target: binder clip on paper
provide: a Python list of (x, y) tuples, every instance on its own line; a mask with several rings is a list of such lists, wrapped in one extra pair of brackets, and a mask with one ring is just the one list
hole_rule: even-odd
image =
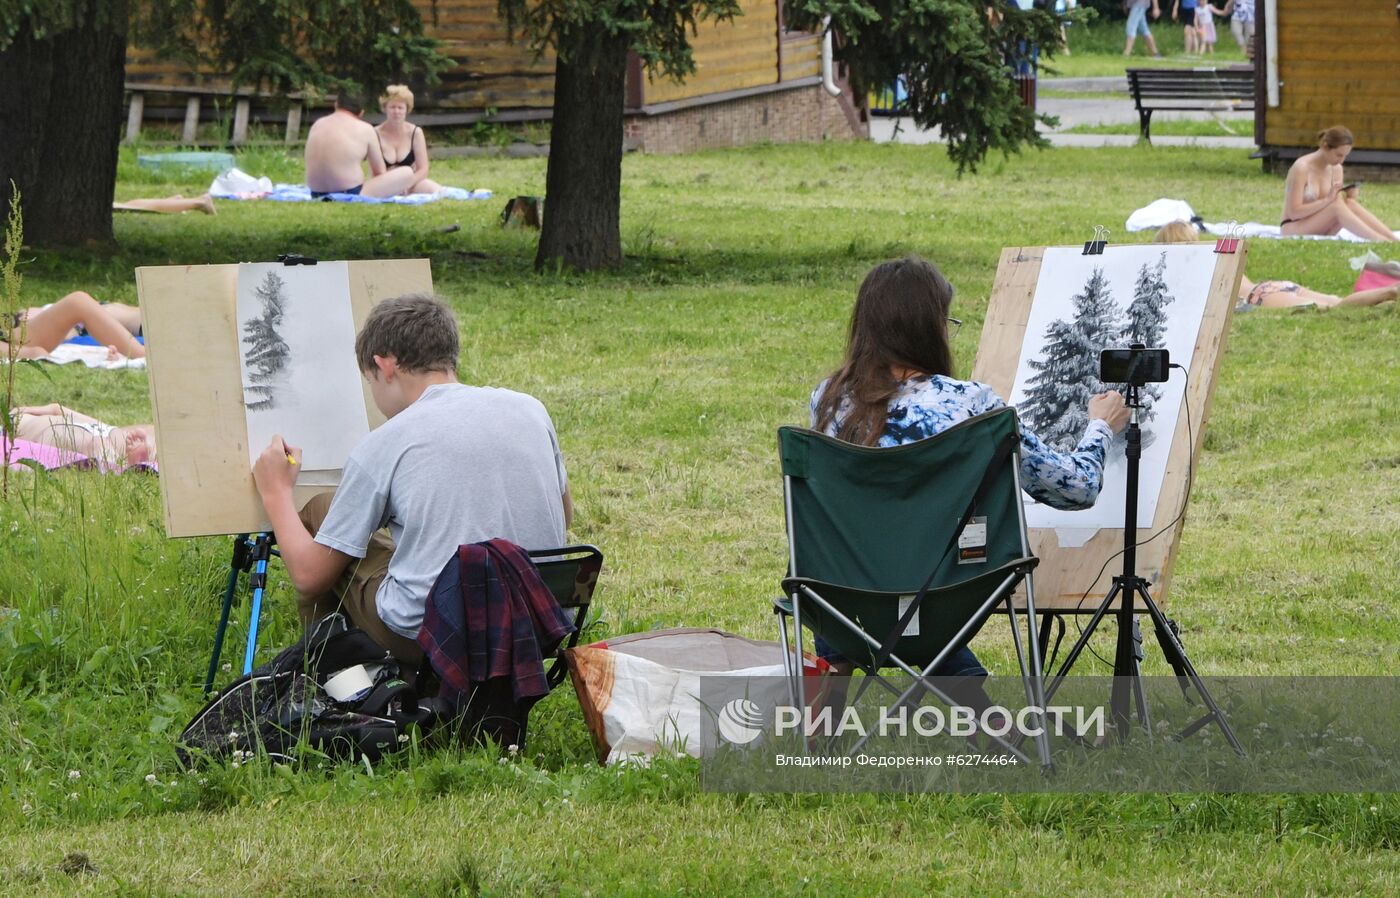
[(1244, 228), (1233, 220), (1226, 226), (1225, 236), (1218, 238), (1214, 252), (1220, 254), (1233, 254), (1237, 252), (1240, 242), (1244, 235)]
[(1109, 232), (1107, 228), (1101, 225), (1095, 225), (1093, 239), (1084, 244), (1083, 255), (1103, 255)]

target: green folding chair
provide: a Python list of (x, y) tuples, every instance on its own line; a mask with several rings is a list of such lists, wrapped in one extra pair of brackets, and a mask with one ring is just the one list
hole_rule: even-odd
[[(784, 597), (774, 601), (796, 706), (807, 706), (802, 674), (803, 628), (809, 629), (899, 698), (893, 708), (929, 693), (948, 704), (955, 703), (927, 677), (951, 654), (967, 644), (1001, 604), (1007, 612), (1029, 707), (1044, 707), (1042, 675), (1031, 574), (1039, 560), (1031, 554), (1025, 527), (1019, 475), (1019, 427), (1014, 409), (1006, 408), (969, 419), (929, 439), (891, 448), (859, 447), (810, 430), (788, 427), (778, 429), (789, 549), (789, 574), (783, 581)], [(878, 674), (890, 666), (915, 679), (902, 693)], [(1024, 582), (1026, 643), (1018, 631), (1013, 593)], [(1050, 766), (1049, 741), (1043, 733), (1035, 739), (1041, 765)], [(1028, 761), (1016, 746), (997, 739), (1001, 747)], [(790, 616), (793, 626), (794, 654), (786, 625)]]

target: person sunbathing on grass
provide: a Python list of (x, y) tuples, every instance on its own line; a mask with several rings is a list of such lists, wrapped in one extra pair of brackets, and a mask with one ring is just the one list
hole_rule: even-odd
[(113, 202), (113, 209), (120, 211), (153, 212), (167, 214), (178, 214), (190, 211), (196, 211), (213, 216), (216, 212), (211, 196), (206, 193), (198, 197), (191, 198), (178, 194), (163, 198), (138, 198), (120, 202)]
[[(1272, 279), (1255, 282), (1246, 277), (1241, 277), (1239, 301), (1246, 306), (1263, 308), (1314, 307), (1325, 310), (1341, 306), (1373, 306), (1400, 299), (1400, 282), (1384, 287), (1354, 292), (1344, 297), (1318, 292), (1288, 280)], [(1176, 221), (1163, 226), (1154, 237), (1154, 243), (1191, 243), (1197, 241), (1198, 235), (1194, 226), (1187, 221)]]
[(1280, 232), (1286, 236), (1307, 235), (1332, 236), (1345, 229), (1366, 240), (1394, 242), (1398, 239), (1392, 229), (1358, 202), (1358, 184), (1346, 182), (1342, 164), (1353, 149), (1353, 134), (1339, 124), (1318, 133), (1319, 148), (1299, 158), (1291, 165), (1285, 181), (1285, 195)]
[[(315, 200), (333, 193), (341, 193), (381, 198), (409, 193), (420, 177), (411, 166), (387, 168), (375, 128), (361, 119), (362, 103), (358, 97), (343, 93), (338, 96), (334, 112), (317, 120), (309, 129), (305, 147), (306, 184)], [(371, 178), (365, 180), (361, 164), (368, 161)]]
[(138, 424), (114, 426), (56, 403), (46, 405), (16, 407), (11, 413), (15, 438), (52, 447), (60, 451), (61, 456), (69, 454), (90, 458), (117, 468), (146, 464), (155, 464), (157, 455), (155, 430), (152, 424)]
[(29, 308), (16, 313), (8, 323), (8, 332), (0, 327), (0, 355), (7, 357), (10, 351), (9, 341), (19, 334), (24, 335), (15, 357), (21, 359), (38, 359), (49, 355), (57, 346), (73, 336), (89, 335), (109, 349), (109, 359), (119, 354), (132, 358), (145, 358), (145, 348), (136, 338), (143, 333), (138, 307), (117, 303), (102, 304), (84, 291), (74, 291), (49, 306)]
[(413, 111), (414, 95), (406, 85), (390, 84), (380, 99), (380, 104), (386, 117), (384, 122), (375, 128), (386, 167), (390, 171), (400, 168), (407, 168), (413, 171), (418, 179), (405, 193), (420, 194), (432, 194), (442, 190), (441, 185), (428, 177), (430, 166), (426, 141), (422, 128), (408, 122), (407, 115)]

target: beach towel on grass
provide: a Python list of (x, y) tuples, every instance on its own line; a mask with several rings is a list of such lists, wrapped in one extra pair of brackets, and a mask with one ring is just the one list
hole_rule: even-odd
[[(56, 470), (64, 468), (90, 468), (105, 474), (131, 471), (152, 472), (159, 470), (155, 464), (145, 463), (137, 465), (115, 465), (83, 454), (28, 440), (16, 439), (9, 446), (9, 468), (16, 470), (36, 465), (46, 470)], [(5, 438), (0, 434), (0, 452), (5, 448)]]
[(107, 370), (128, 369), (146, 369), (146, 358), (130, 358), (119, 353), (113, 358), (109, 358), (107, 347), (95, 343), (87, 344), (69, 341), (61, 344), (39, 360), (62, 365), (80, 361), (87, 367)]
[(1133, 212), (1125, 221), (1125, 230), (1132, 232), (1154, 230), (1174, 221), (1187, 221), (1195, 223), (1204, 231), (1215, 236), (1236, 236), (1248, 238), (1280, 238), (1318, 240), (1342, 240), (1350, 242), (1370, 242), (1345, 229), (1334, 235), (1283, 235), (1280, 226), (1253, 222), (1207, 222), (1200, 219), (1189, 204), (1182, 200), (1161, 198)]
[(421, 205), (446, 200), (466, 201), (492, 199), (493, 193), (488, 189), (470, 190), (446, 186), (434, 194), (417, 194), (380, 198), (343, 193), (333, 193), (321, 198), (313, 198), (310, 189), (304, 184), (273, 183), (266, 177), (254, 178), (235, 168), (218, 176), (212, 181), (208, 192), (212, 197), (228, 200), (246, 200), (265, 199), (280, 202), (301, 202), (324, 201), (367, 204)]

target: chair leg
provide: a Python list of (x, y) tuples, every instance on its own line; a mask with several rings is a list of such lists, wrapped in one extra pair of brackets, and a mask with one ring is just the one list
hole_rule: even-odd
[(793, 679), (794, 659), (792, 655), (788, 633), (786, 615), (780, 611), (775, 611), (779, 625), (784, 671), (788, 681), (790, 701), (796, 706), (797, 698), (796, 686)]
[[(791, 596), (793, 615), (794, 642), (796, 649), (794, 664), (798, 674), (791, 680), (795, 685), (795, 705), (804, 723), (807, 716), (807, 708), (805, 682), (803, 639), (799, 596), (795, 593)], [(808, 743), (805, 724), (799, 728), (801, 753), (805, 755), (808, 751)]]

